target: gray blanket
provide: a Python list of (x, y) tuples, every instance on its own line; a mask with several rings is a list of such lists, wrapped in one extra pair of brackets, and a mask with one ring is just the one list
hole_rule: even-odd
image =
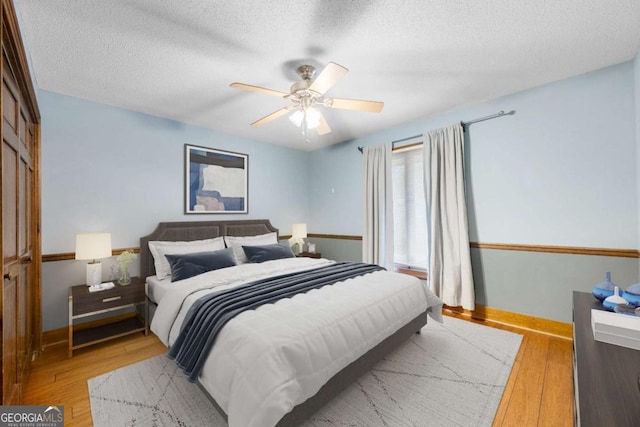
[(261, 305), (274, 302), (291, 296), (375, 271), (384, 270), (381, 266), (361, 263), (342, 262), (310, 270), (262, 279), (235, 288), (213, 293), (199, 298), (188, 311), (180, 333), (168, 354), (189, 377), (189, 381), (195, 382), (220, 331), (225, 324), (237, 315), (247, 310), (254, 309)]

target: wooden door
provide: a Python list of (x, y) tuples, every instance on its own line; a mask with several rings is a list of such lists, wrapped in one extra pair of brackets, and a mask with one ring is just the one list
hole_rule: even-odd
[(40, 315), (40, 263), (41, 257), (39, 245), (39, 174), (38, 170), (39, 152), (39, 115), (19, 33), (12, 1), (2, 0), (2, 20), (1, 25), (2, 41), (0, 102), (2, 119), (1, 124), (2, 146), (0, 151), (2, 219), (1, 231), (3, 284), (0, 288), (1, 314), (2, 384), (0, 402), (5, 405), (19, 405), (21, 401), (22, 387), (28, 375), (31, 357), (38, 352), (41, 332)]
[(17, 310), (18, 306), (17, 295), (17, 283), (19, 275), (18, 239), (18, 191), (19, 151), (16, 114), (18, 102), (6, 83), (4, 66), (3, 68), (2, 101), (2, 114), (3, 118), (2, 135), (2, 203), (3, 265), (3, 314), (2, 318), (3, 334), (3, 399), (6, 404), (12, 404), (20, 397), (17, 389), (18, 379)]

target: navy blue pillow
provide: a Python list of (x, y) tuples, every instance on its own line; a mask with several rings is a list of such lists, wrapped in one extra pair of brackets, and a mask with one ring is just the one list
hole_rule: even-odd
[(223, 250), (184, 254), (169, 254), (165, 255), (170, 265), (172, 282), (189, 278), (213, 270), (234, 266), (237, 264), (233, 252), (232, 248), (221, 249)]
[(274, 260), (286, 258), (293, 258), (295, 256), (287, 244), (273, 244), (269, 245), (247, 246), (241, 246), (250, 262), (255, 263), (259, 263), (271, 260)]

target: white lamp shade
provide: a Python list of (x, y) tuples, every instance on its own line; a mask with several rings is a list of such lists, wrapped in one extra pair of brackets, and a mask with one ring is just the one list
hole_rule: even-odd
[(320, 125), (320, 112), (313, 107), (309, 107), (304, 110), (297, 110), (288, 117), (296, 126), (301, 127), (303, 119), (306, 119), (307, 129), (314, 129)]
[(300, 128), (302, 121), (304, 114), (301, 110), (296, 110), (294, 113), (289, 116), (290, 121)]
[(306, 114), (307, 126), (309, 129), (313, 129), (317, 128), (320, 124), (320, 112), (317, 110), (311, 107), (310, 107), (306, 109)]
[(307, 227), (306, 223), (296, 223), (298, 224), (293, 224), (292, 229), (292, 238), (306, 238), (307, 236)]
[(111, 233), (84, 233), (76, 235), (76, 245), (75, 260), (93, 260), (101, 258), (112, 257), (111, 237)]

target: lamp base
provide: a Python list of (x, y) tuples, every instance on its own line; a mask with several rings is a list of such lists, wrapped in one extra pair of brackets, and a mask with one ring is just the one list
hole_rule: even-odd
[(289, 241), (291, 248), (291, 249), (294, 254), (294, 255), (298, 255), (299, 253), (304, 252), (304, 239), (302, 238), (290, 238)]
[(99, 285), (102, 281), (101, 262), (95, 261), (87, 264), (86, 277), (86, 285), (89, 286)]

